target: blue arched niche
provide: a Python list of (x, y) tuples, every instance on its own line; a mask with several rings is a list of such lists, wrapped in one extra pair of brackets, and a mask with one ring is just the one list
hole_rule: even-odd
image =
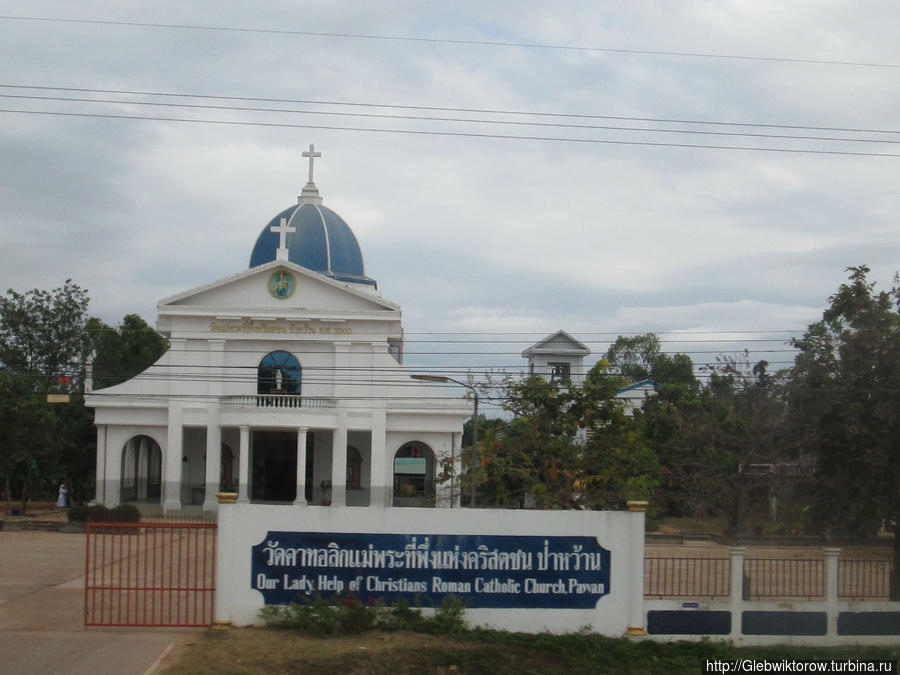
[(268, 353), (261, 361), (258, 368), (257, 394), (301, 394), (302, 371), (301, 366), (297, 358), (289, 352), (279, 350)]

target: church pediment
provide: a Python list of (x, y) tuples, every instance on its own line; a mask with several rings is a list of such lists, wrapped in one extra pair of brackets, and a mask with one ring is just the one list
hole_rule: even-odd
[(591, 353), (589, 348), (583, 343), (573, 337), (562, 329), (555, 333), (541, 340), (522, 352), (523, 357), (527, 358), (533, 355), (540, 354), (569, 354), (573, 355), (586, 356)]
[(171, 312), (185, 315), (192, 308), (202, 313), (219, 311), (230, 314), (238, 313), (242, 316), (261, 314), (291, 315), (309, 312), (336, 314), (362, 314), (400, 311), (398, 306), (373, 294), (369, 287), (364, 290), (355, 288), (353, 284), (337, 281), (287, 261), (273, 261), (238, 274), (161, 300), (158, 307), (161, 315)]

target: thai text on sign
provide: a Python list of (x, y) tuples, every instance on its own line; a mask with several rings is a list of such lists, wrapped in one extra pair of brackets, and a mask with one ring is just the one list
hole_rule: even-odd
[(471, 608), (594, 608), (599, 599), (610, 592), (610, 552), (599, 545), (596, 538), (583, 536), (540, 536), (418, 535), (270, 531), (263, 542), (252, 547), (251, 586), (262, 593), (266, 604), (297, 602), (316, 593), (326, 597), (351, 592), (363, 601), (407, 599), (438, 603), (450, 593), (466, 600)]

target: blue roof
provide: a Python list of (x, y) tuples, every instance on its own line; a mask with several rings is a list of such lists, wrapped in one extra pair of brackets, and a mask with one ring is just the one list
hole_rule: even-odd
[(654, 381), (650, 379), (646, 379), (639, 381), (622, 388), (617, 391), (619, 394), (636, 389), (643, 387), (650, 386), (654, 387), (655, 389), (659, 389), (659, 385)]
[(249, 267), (253, 268), (276, 259), (276, 252), (279, 246), (280, 235), (270, 230), (274, 226), (278, 226), (282, 218), (286, 218), (288, 226), (296, 229), (286, 235), (286, 246), (289, 252), (288, 257), (291, 262), (337, 280), (374, 285), (375, 281), (365, 275), (361, 250), (353, 232), (343, 219), (332, 210), (320, 204), (307, 202), (287, 208), (279, 213), (268, 223), (260, 234), (252, 251)]

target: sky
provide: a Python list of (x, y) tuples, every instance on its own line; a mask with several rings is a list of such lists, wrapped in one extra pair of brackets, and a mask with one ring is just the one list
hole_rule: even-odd
[(900, 171), (900, 5), (893, 0), (847, 1), (683, 0), (676, 2), (470, 2), (228, 1), (70, 2), (7, 0), (0, 10), (0, 289), (55, 288), (69, 278), (90, 290), (91, 313), (112, 324), (135, 312), (154, 324), (158, 300), (246, 269), (255, 239), (272, 216), (295, 202), (308, 168), (300, 154), (311, 142), (322, 154), (314, 176), (326, 204), (349, 222), (362, 248), (367, 272), (386, 298), (402, 305), (408, 360), (479, 369), (523, 366), (522, 348), (561, 328), (590, 345), (596, 359), (616, 335), (657, 332), (667, 351), (687, 351), (699, 365), (737, 347), (777, 364), (790, 362), (786, 341), (817, 319), (851, 266), (867, 264), (879, 288), (888, 288), (900, 264), (897, 188)]

